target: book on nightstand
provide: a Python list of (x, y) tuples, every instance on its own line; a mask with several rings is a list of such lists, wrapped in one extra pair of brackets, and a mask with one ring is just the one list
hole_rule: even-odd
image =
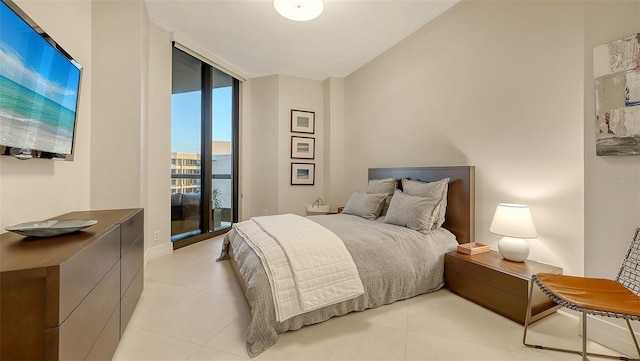
[(471, 242), (469, 243), (461, 244), (457, 246), (457, 252), (469, 255), (479, 254), (480, 253), (487, 252), (491, 249), (488, 245), (476, 242)]

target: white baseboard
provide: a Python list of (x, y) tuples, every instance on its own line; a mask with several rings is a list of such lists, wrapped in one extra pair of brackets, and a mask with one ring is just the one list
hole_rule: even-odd
[[(587, 334), (589, 339), (618, 352), (622, 353), (630, 357), (638, 357), (631, 335), (624, 320), (620, 319), (610, 319), (588, 316), (587, 327)], [(640, 340), (640, 322), (631, 322), (636, 338)]]
[(144, 259), (144, 265), (146, 266), (147, 262), (154, 259), (167, 255), (171, 254), (173, 251), (173, 246), (171, 242), (165, 243), (155, 246), (147, 248), (145, 252)]

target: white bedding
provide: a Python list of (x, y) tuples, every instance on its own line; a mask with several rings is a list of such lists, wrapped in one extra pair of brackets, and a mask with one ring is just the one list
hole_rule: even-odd
[(271, 287), (277, 321), (281, 322), (297, 315), (354, 298), (365, 293), (355, 264), (341, 239), (322, 226), (306, 218), (291, 214), (272, 216), (258, 217), (233, 225), (262, 261)]

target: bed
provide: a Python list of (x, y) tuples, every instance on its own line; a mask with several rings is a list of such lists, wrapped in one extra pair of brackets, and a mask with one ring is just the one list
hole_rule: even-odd
[(247, 353), (253, 358), (277, 342), (277, 334), (320, 322), (355, 311), (362, 311), (437, 290), (443, 286), (444, 254), (455, 249), (456, 245), (474, 241), (474, 166), (455, 167), (381, 168), (371, 168), (368, 172), (369, 180), (392, 178), (399, 180), (404, 178), (424, 182), (435, 182), (446, 178), (450, 179), (448, 186), (446, 216), (441, 227), (424, 234), (405, 227), (385, 223), (380, 220), (369, 220), (350, 214), (325, 215), (307, 217), (312, 221), (330, 230), (341, 239), (356, 265), (365, 292), (360, 296), (294, 316), (283, 321), (277, 321), (275, 308), (268, 277), (260, 257), (235, 228), (225, 237), (221, 259), (228, 259), (243, 290), (251, 311), (251, 319), (247, 333)]

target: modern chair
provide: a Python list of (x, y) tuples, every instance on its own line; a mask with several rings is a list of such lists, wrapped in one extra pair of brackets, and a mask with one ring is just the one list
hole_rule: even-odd
[[(583, 360), (588, 360), (587, 355), (614, 358), (622, 360), (640, 360), (640, 359), (630, 359), (626, 357), (588, 353), (586, 345), (587, 335), (587, 315), (593, 315), (620, 318), (625, 319), (639, 357), (640, 357), (640, 349), (630, 321), (640, 321), (640, 227), (635, 233), (615, 281), (614, 280), (541, 273), (532, 276), (532, 281), (530, 285), (529, 298), (524, 328), (523, 345), (535, 348), (574, 353), (581, 355)], [(581, 313), (582, 317), (582, 351), (571, 350), (532, 344), (528, 344), (526, 340), (528, 326), (531, 321), (531, 303), (534, 284), (538, 286), (552, 301), (559, 305)]]

